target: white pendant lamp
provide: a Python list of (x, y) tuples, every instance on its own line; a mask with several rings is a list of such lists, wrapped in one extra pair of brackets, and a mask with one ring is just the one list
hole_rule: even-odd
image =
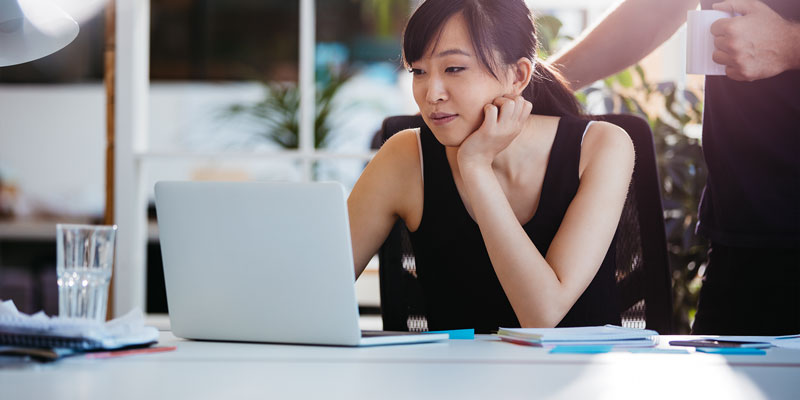
[(41, 58), (60, 50), (74, 40), (79, 31), (78, 23), (59, 7), (48, 0), (0, 0), (0, 67), (8, 66), (23, 63)]

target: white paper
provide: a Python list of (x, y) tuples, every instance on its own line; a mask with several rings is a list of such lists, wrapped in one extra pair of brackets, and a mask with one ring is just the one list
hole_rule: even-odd
[(770, 341), (772, 344), (777, 347), (795, 349), (800, 349), (800, 335), (793, 335), (791, 336), (785, 336), (776, 338)]
[(55, 336), (86, 339), (99, 343), (101, 348), (112, 349), (137, 344), (143, 344), (157, 341), (158, 336), (157, 328), (144, 326), (144, 317), (141, 309), (136, 308), (123, 316), (107, 322), (75, 318), (50, 317), (41, 312), (30, 315), (19, 312), (11, 300), (0, 302), (0, 331), (12, 331), (17, 334), (48, 336)]
[(579, 344), (621, 344), (638, 342), (639, 344), (646, 343), (655, 344), (655, 339), (658, 334), (656, 331), (643, 329), (627, 328), (611, 325), (603, 326), (576, 327), (560, 328), (502, 328), (503, 330), (514, 333), (531, 334), (537, 334), (542, 336), (539, 341), (543, 344), (556, 344), (560, 345)]

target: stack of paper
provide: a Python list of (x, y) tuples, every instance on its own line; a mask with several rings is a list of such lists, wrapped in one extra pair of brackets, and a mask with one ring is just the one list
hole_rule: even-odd
[(627, 328), (611, 325), (600, 326), (557, 328), (499, 328), (497, 335), (501, 340), (521, 344), (536, 346), (592, 346), (601, 345), (624, 347), (644, 347), (656, 345), (658, 333), (652, 330)]
[(71, 318), (49, 317), (42, 312), (31, 315), (19, 312), (12, 301), (8, 300), (0, 303), (0, 353), (23, 353), (43, 357), (56, 358), (73, 352), (104, 349), (108, 350), (137, 345), (145, 345), (157, 342), (158, 332), (156, 328), (144, 326), (144, 316), (140, 309), (136, 309), (121, 317), (108, 322)]
[(790, 335), (775, 337), (771, 342), (774, 346), (778, 347), (794, 349), (800, 349), (800, 334)]

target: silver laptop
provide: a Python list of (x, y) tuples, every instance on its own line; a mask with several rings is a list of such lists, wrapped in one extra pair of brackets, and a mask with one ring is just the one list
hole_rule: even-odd
[(376, 332), (363, 335), (359, 328), (359, 316), (354, 284), (354, 267), (344, 189), (339, 183), (213, 182), (158, 182), (155, 186), (156, 206), (171, 327), (176, 336), (193, 339), (354, 346), (430, 342), (449, 338), (447, 334), (420, 334)]

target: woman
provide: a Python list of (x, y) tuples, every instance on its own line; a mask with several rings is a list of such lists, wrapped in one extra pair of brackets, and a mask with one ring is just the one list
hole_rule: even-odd
[(501, 327), (547, 327), (620, 323), (615, 288), (613, 239), (626, 196), (634, 162), (633, 145), (625, 132), (612, 124), (581, 119), (579, 106), (570, 92), (548, 67), (537, 62), (535, 30), (530, 13), (522, 0), (427, 0), (414, 12), (404, 32), (403, 59), (413, 76), (413, 94), (427, 127), (399, 132), (386, 142), (364, 171), (348, 199), (356, 273), (358, 277), (387, 236), (397, 218), (402, 218), (410, 232), (430, 329), (473, 328), (482, 333)]

